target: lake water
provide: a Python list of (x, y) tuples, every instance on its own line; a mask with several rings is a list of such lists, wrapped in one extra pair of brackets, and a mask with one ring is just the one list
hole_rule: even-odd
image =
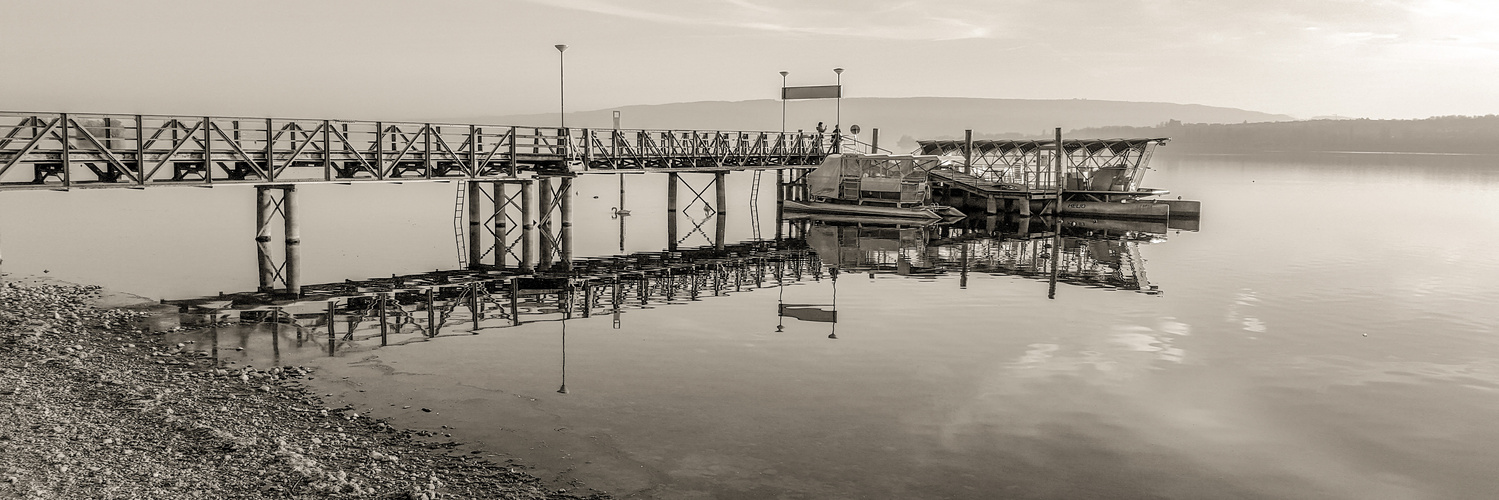
[[(1096, 239), (942, 240), (941, 230), (867, 230), (817, 226), (808, 235), (860, 247), (834, 256), (813, 242), (824, 265), (842, 265), (843, 273), (759, 284), (731, 294), (625, 308), (618, 316), (486, 325), (476, 336), (460, 326), (429, 342), (409, 333), (388, 348), (369, 338), (342, 344), (330, 358), (321, 344), (297, 342), (285, 328), (273, 350), (269, 325), (219, 330), (225, 359), (262, 366), (272, 362), (321, 366), (319, 390), (400, 425), (444, 431), (493, 454), (621, 496), (655, 498), (1188, 498), (1434, 499), (1499, 497), (1499, 335), (1499, 171), (1495, 157), (1339, 154), (1178, 157), (1162, 147), (1146, 183), (1204, 202), (1200, 230)], [(0, 194), (0, 243), (6, 273), (41, 273), (160, 298), (182, 298), (255, 288), (252, 189), (163, 188), (159, 190)], [(304, 282), (313, 283), (453, 268), (452, 184), (389, 186), (313, 186), (303, 189)], [(579, 181), (574, 231), (578, 256), (620, 254), (614, 176)], [(663, 175), (631, 176), (626, 252), (661, 250), (665, 245)], [(1053, 288), (1047, 270), (1003, 268), (1053, 250), (1074, 265)], [(730, 210), (729, 241), (754, 239), (747, 210)], [(837, 324), (778, 316), (779, 304), (805, 305), (808, 320), (836, 309)], [(731, 206), (745, 206), (749, 174), (731, 174)], [(774, 235), (773, 203), (760, 203), (761, 237)], [(683, 246), (711, 244), (711, 219), (706, 234), (691, 235)], [(881, 271), (869, 275), (856, 255), (880, 262)]]

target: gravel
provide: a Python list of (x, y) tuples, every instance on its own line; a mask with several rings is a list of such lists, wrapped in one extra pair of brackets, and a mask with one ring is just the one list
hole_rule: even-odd
[(161, 334), (145, 330), (147, 312), (94, 306), (102, 291), (97, 287), (22, 280), (0, 284), (0, 498), (367, 498), (400, 499), (477, 498), (551, 499), (610, 498), (604, 493), (549, 489), (541, 480), (509, 465), (449, 452), (454, 444), (422, 442), (418, 433), (355, 414), (350, 407), (331, 408), (299, 383), (314, 372), (303, 367), (224, 368), (184, 344), (163, 344)]

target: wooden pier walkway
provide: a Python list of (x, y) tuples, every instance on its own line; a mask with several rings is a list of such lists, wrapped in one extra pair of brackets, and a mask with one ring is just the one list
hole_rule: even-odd
[(165, 185), (210, 186), (224, 184), (268, 185), (439, 180), (505, 180), (529, 176), (653, 171), (694, 172), (815, 167), (832, 151), (833, 140), (829, 135), (754, 131), (628, 130), (468, 124), (195, 116), (0, 112), (0, 189), (140, 188)]

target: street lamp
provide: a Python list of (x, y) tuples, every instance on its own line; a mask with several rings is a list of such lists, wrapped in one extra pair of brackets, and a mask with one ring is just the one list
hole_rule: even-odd
[(838, 68), (834, 68), (833, 70), (837, 76), (837, 94), (835, 108), (835, 131), (841, 131), (841, 97), (842, 93), (841, 82), (841, 75), (844, 69), (840, 67)]
[(786, 77), (790, 73), (787, 71), (780, 71), (779, 73), (783, 78), (782, 94), (781, 99), (783, 103), (782, 109), (781, 132), (784, 136), (786, 129), (786, 106), (785, 91), (787, 83)]
[(559, 114), (560, 128), (565, 128), (565, 63), (563, 54), (568, 47), (566, 44), (558, 44), (554, 46), (559, 52), (559, 102), (560, 110)]

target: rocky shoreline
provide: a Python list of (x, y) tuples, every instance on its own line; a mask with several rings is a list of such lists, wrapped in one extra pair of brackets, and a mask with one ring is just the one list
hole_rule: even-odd
[(185, 346), (164, 343), (162, 334), (143, 327), (146, 311), (101, 307), (99, 287), (10, 279), (0, 287), (0, 498), (360, 498), (413, 499), (466, 498), (545, 499), (609, 498), (606, 494), (555, 488), (513, 466), (455, 450), (454, 444), (422, 440), (422, 432), (395, 428), (382, 421), (362, 416), (347, 407), (331, 408), (301, 383), (312, 371), (302, 367), (226, 368)]

